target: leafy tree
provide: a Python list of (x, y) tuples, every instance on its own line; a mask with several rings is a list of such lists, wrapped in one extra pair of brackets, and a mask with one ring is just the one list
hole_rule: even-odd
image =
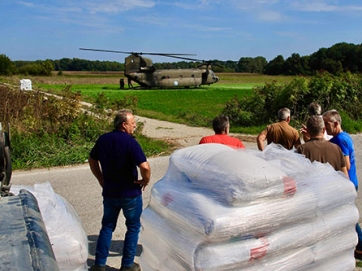
[(295, 53), (293, 53), (290, 57), (286, 59), (282, 68), (283, 72), (283, 74), (288, 75), (304, 75), (308, 73), (309, 69), (308, 65), (308, 61), (306, 61), (306, 58), (301, 57), (299, 54)]
[(272, 75), (276, 75), (283, 74), (283, 69), (285, 61), (283, 56), (282, 55), (278, 55), (277, 57), (270, 61), (268, 63), (265, 67), (265, 74)]
[(47, 60), (40, 63), (42, 69), (41, 70), (42, 75), (49, 76), (51, 76), (51, 74), (54, 69), (54, 65), (52, 61), (51, 60)]
[(10, 59), (10, 58), (3, 54), (0, 54), (0, 75), (11, 75), (13, 73), (14, 69), (14, 67)]
[(28, 62), (30, 63), (25, 65), (19, 68), (19, 72), (20, 74), (36, 76), (50, 76), (52, 71), (54, 70), (53, 62), (49, 60), (45, 60), (47, 61)]
[(255, 58), (247, 57), (241, 57), (238, 63), (238, 67), (240, 72), (253, 73), (263, 73), (264, 69), (268, 62), (267, 61), (264, 57), (259, 56)]

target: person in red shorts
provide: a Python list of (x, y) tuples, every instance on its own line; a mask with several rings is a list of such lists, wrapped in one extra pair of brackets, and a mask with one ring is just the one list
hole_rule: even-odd
[(244, 149), (245, 147), (241, 140), (238, 139), (234, 137), (229, 136), (230, 123), (228, 117), (224, 115), (218, 115), (213, 121), (213, 129), (215, 133), (214, 135), (206, 136), (201, 139), (199, 143), (199, 144), (212, 143), (217, 143), (227, 145), (234, 148), (240, 149)]

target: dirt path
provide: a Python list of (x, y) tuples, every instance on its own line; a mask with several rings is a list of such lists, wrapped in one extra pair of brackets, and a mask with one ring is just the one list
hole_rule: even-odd
[[(198, 144), (200, 140), (203, 136), (215, 134), (212, 128), (198, 127), (193, 127), (182, 124), (171, 123), (171, 122), (157, 120), (139, 116), (136, 116), (137, 121), (145, 123), (142, 132), (147, 136), (151, 138), (164, 140), (172, 143), (180, 147), (186, 147)], [(236, 137), (242, 140), (242, 141), (246, 147), (256, 148), (256, 137), (251, 135), (235, 134), (229, 134)]]

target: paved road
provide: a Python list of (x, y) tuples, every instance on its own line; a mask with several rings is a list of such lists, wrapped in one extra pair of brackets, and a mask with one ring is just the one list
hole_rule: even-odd
[[(54, 191), (66, 199), (74, 207), (83, 223), (84, 228), (88, 236), (89, 244), (89, 249), (88, 266), (92, 266), (94, 259), (95, 243), (97, 239), (100, 227), (100, 222), (102, 214), (102, 204), (101, 189), (96, 180), (90, 172), (88, 164), (79, 166), (60, 168), (54, 168), (47, 170), (17, 171), (13, 172), (13, 176), (11, 182), (13, 186), (18, 185), (31, 185), (38, 183), (50, 182)], [(110, 267), (106, 270), (119, 270), (121, 257), (119, 256), (121, 252), (119, 249), (121, 240), (124, 240), (124, 226), (119, 226), (115, 232), (111, 249), (111, 255), (108, 260), (107, 265)], [(149, 160), (152, 170), (151, 185), (163, 177), (167, 169), (169, 157), (158, 157)], [(149, 186), (144, 193), (143, 197), (145, 206), (149, 203), (150, 191), (151, 186)], [(124, 221), (121, 215), (118, 224), (123, 225)]]

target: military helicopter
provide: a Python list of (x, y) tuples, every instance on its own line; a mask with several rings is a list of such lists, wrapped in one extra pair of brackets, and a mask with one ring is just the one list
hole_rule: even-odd
[[(139, 84), (143, 88), (149, 89), (150, 88), (186, 88), (193, 87), (197, 88), (203, 85), (209, 85), (219, 81), (219, 77), (217, 77), (211, 69), (211, 61), (207, 61), (186, 57), (187, 56), (192, 56), (192, 54), (153, 53), (130, 52), (95, 49), (80, 48), (78, 49), (82, 50), (117, 53), (130, 54), (125, 59), (125, 65), (124, 74), (128, 79), (129, 81), (133, 81)], [(200, 62), (199, 68), (187, 69), (171, 69), (157, 70), (153, 64), (152, 60), (141, 55), (155, 55), (187, 60)]]

